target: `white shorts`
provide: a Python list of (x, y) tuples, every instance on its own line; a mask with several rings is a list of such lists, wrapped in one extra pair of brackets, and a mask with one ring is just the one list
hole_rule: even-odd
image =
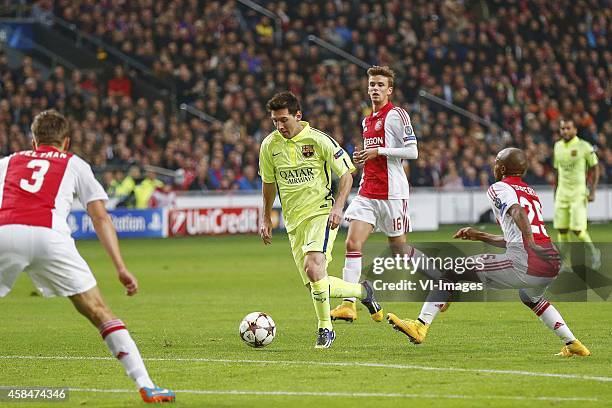
[(96, 281), (87, 264), (77, 251), (74, 241), (71, 237), (48, 228), (22, 225), (6, 225), (0, 227), (0, 297), (7, 296), (21, 272), (26, 272), (41, 294), (46, 297), (61, 296), (70, 296), (84, 292), (96, 286)]
[(412, 231), (408, 211), (408, 199), (396, 199), (386, 200), (372, 199), (357, 195), (350, 203), (345, 213), (345, 219), (350, 222), (352, 220), (360, 220), (368, 223), (382, 232), (388, 237), (396, 237)]
[(523, 289), (524, 293), (534, 300), (540, 299), (546, 290), (548, 286), (555, 278), (541, 277), (529, 275), (526, 271), (526, 267), (522, 267), (506, 253), (501, 254), (481, 254), (468, 257), (473, 259), (474, 264), (478, 265), (475, 269), (477, 275), (481, 282), (484, 282), (485, 288), (496, 289)]

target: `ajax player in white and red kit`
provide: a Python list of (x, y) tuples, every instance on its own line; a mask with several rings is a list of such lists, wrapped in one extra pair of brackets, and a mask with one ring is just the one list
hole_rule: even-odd
[(37, 115), (32, 125), (33, 141), (33, 150), (17, 152), (0, 160), (0, 297), (7, 296), (21, 272), (25, 271), (44, 297), (60, 296), (68, 297), (77, 309), (97, 327), (112, 354), (122, 363), (127, 373), (136, 383), (145, 402), (159, 402), (174, 401), (175, 397), (172, 391), (155, 386), (151, 380), (143, 362), (138, 349), (123, 322), (114, 315), (103, 300), (94, 277), (87, 264), (77, 251), (67, 220), (75, 194), (87, 210), (99, 239), (114, 263), (120, 281), (124, 286), (129, 296), (134, 295), (138, 288), (137, 280), (127, 269), (122, 258), (115, 229), (103, 204), (108, 198), (103, 188), (94, 177), (91, 167), (79, 157), (68, 152), (69, 140), (69, 123), (58, 111), (48, 110)]
[[(362, 247), (369, 235), (377, 228), (387, 236), (391, 248), (398, 253), (406, 242), (406, 233), (411, 230), (408, 212), (409, 185), (402, 163), (404, 159), (414, 159), (418, 157), (417, 142), (408, 113), (403, 109), (392, 104), (389, 99), (393, 91), (395, 73), (388, 67), (375, 66), (368, 69), (368, 91), (372, 104), (372, 113), (362, 121), (364, 149), (353, 154), (355, 163), (364, 163), (363, 175), (357, 196), (353, 199), (345, 213), (345, 218), (349, 223), (343, 279), (356, 284), (360, 279), (362, 264)], [(355, 298), (348, 298), (331, 312), (332, 319), (352, 321), (357, 318)], [(384, 313), (381, 311), (371, 316), (376, 321), (381, 321)]]
[[(450, 287), (459, 280), (476, 281), (482, 282), (485, 287), (496, 289), (518, 289), (520, 298), (525, 305), (531, 308), (544, 324), (554, 332), (565, 344), (559, 355), (568, 357), (574, 355), (587, 356), (591, 353), (573, 334), (558, 311), (544, 297), (545, 291), (557, 276), (560, 268), (560, 257), (549, 237), (543, 220), (541, 203), (535, 191), (523, 181), (522, 177), (527, 169), (527, 158), (521, 149), (508, 148), (501, 151), (497, 156), (494, 169), (496, 181), (488, 190), (487, 195), (497, 220), (501, 227), (503, 235), (494, 235), (468, 227), (460, 229), (453, 237), (467, 240), (482, 241), (495, 246), (507, 248), (504, 254), (484, 254), (473, 256), (473, 264), (480, 266), (460, 275), (450, 271), (443, 276), (440, 281), (448, 283)], [(430, 324), (451, 295), (452, 291), (436, 289), (430, 292), (417, 320), (402, 320), (390, 312), (387, 318), (394, 327), (408, 336), (412, 342), (418, 344), (424, 341)]]

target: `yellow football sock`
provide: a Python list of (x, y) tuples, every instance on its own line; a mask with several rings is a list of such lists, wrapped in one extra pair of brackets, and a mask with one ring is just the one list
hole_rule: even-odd
[(350, 298), (354, 297), (358, 298), (362, 298), (362, 285), (358, 283), (351, 283), (336, 277), (332, 276), (328, 276), (330, 289), (330, 298)]
[(596, 250), (595, 247), (589, 233), (585, 230), (578, 234), (578, 239), (586, 245), (592, 255)]
[(330, 293), (330, 285), (328, 277), (326, 277), (316, 282), (311, 282), (310, 284), (313, 303), (318, 320), (318, 328), (325, 328), (332, 330), (333, 327), (331, 322), (329, 297)]

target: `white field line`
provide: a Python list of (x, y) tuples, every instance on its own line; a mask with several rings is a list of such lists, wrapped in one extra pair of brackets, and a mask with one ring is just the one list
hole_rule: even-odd
[[(483, 369), (476, 369), (453, 367), (436, 367), (416, 365), (392, 364), (364, 362), (337, 362), (303, 361), (263, 360), (239, 359), (183, 358), (144, 358), (145, 361), (191, 362), (242, 364), (283, 365), (291, 365), (357, 367), (379, 368), (408, 370), (478, 373), (523, 376), (569, 379), (602, 382), (612, 382), (612, 377), (574, 374), (548, 373), (517, 370)], [(109, 357), (85, 356), (16, 356), (0, 356), (0, 360), (5, 359), (44, 360), (59, 360), (63, 361), (74, 360), (115, 360), (115, 358)]]
[[(362, 398), (395, 398), (434, 399), (491, 400), (541, 401), (564, 402), (599, 402), (598, 398), (592, 397), (556, 397), (538, 396), (530, 397), (526, 396), (480, 395), (442, 394), (418, 394), (396, 393), (330, 392), (288, 391), (268, 391), (246, 390), (174, 390), (178, 395), (185, 394), (208, 395), (262, 396), (266, 396), (331, 397)], [(120, 389), (75, 388), (66, 388), (71, 392), (98, 393), (136, 393), (136, 390)]]

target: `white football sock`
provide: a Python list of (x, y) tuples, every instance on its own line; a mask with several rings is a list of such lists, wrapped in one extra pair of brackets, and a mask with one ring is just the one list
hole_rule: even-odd
[(117, 319), (104, 323), (99, 328), (100, 332), (112, 355), (118, 359), (124, 367), (128, 376), (137, 383), (138, 388), (146, 387), (153, 388), (154, 384), (150, 378), (146, 368), (135, 343), (121, 320)]
[(442, 282), (451, 283), (453, 282), (445, 278), (443, 278), (435, 282), (435, 289), (432, 289), (428, 294), (426, 300), (423, 305), (418, 318), (427, 324), (431, 324), (437, 315), (447, 302), (453, 292), (438, 289)]
[(427, 324), (431, 324), (434, 319), (440, 311), (442, 307), (447, 303), (445, 302), (424, 302), (420, 313), (418, 319), (426, 323)]
[(566, 324), (563, 318), (553, 305), (544, 299), (541, 299), (532, 309), (543, 323), (557, 335), (561, 339), (566, 343), (570, 342), (576, 339), (571, 331)]
[[(358, 283), (361, 275), (362, 261), (362, 256), (361, 252), (347, 252), (345, 259), (345, 265), (343, 269), (343, 280), (352, 283)], [(344, 300), (355, 302), (357, 298), (351, 297), (353, 298), (345, 298)]]

